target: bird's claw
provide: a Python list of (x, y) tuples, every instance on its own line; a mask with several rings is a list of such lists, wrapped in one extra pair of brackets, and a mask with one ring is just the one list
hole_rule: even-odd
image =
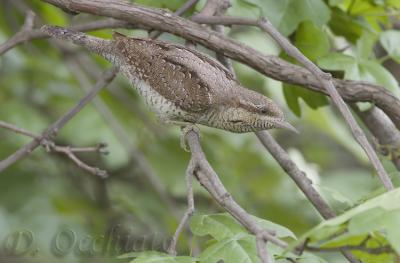
[(182, 136), (181, 134), (180, 141), (180, 145), (186, 152), (190, 152), (190, 147), (188, 147), (186, 140), (186, 135), (191, 131), (193, 131), (199, 135), (200, 138), (200, 129), (194, 124), (189, 124), (185, 126), (181, 126)]

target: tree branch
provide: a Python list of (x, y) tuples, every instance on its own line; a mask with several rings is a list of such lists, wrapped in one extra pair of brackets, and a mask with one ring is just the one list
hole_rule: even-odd
[[(268, 131), (255, 132), (255, 134), (263, 145), (270, 153), (276, 160), (284, 170), (292, 179), (324, 219), (328, 219), (332, 218), (336, 216), (335, 212), (332, 210), (320, 194), (316, 190), (312, 185), (312, 181), (308, 178), (304, 172), (300, 170), (296, 164), (291, 160), (289, 155), (278, 143)], [(347, 258), (349, 262), (354, 263), (360, 262), (349, 252), (341, 249), (341, 253)]]
[(18, 32), (12, 37), (0, 46), (0, 55), (17, 45), (16, 43), (21, 43), (25, 41), (26, 41), (25, 36), (31, 32), (33, 27), (34, 23), (35, 14), (31, 11), (27, 11), (24, 24), (20, 30), (19, 32)]
[[(192, 19), (198, 16), (212, 17), (217, 16), (223, 15), (231, 5), (231, 1), (229, 0), (210, 0), (206, 2), (206, 4), (203, 9), (199, 14), (192, 16), (191, 20)], [(231, 60), (226, 57), (222, 54), (218, 52), (216, 52), (216, 57), (232, 74), (236, 77)], [(224, 34), (224, 26), (222, 25), (216, 24), (212, 26), (213, 30), (222, 34)]]
[[(39, 29), (26, 28), (24, 26), (23, 29), (8, 40), (4, 43), (0, 45), (0, 56), (18, 45), (31, 40), (36, 39), (48, 38), (50, 36)], [(78, 25), (71, 26), (67, 28), (83, 32), (92, 31), (103, 29), (124, 28), (133, 28), (134, 26), (127, 22), (110, 18), (106, 18), (108, 19), (103, 19)]]
[(194, 170), (196, 169), (194, 162), (190, 160), (186, 173), (186, 177), (187, 199), (187, 209), (178, 226), (172, 239), (168, 249), (169, 254), (175, 255), (177, 254), (176, 249), (177, 242), (179, 237), (183, 230), (185, 225), (187, 224), (193, 214), (195, 210), (194, 201), (193, 186), (192, 182)]
[[(195, 5), (196, 5), (199, 0), (187, 0), (187, 2), (174, 12), (175, 15), (180, 16), (182, 15), (191, 8)], [(149, 36), (150, 38), (155, 39), (162, 35), (164, 33), (161, 31), (154, 31), (149, 34)]]
[(324, 219), (329, 219), (336, 216), (335, 215), (334, 211), (330, 208), (326, 202), (315, 189), (312, 185), (312, 181), (306, 176), (304, 172), (300, 170), (296, 164), (291, 160), (288, 154), (276, 141), (269, 132), (265, 131), (260, 132), (256, 132), (256, 135), (260, 141), (263, 145), (277, 161), (284, 170), (293, 180), (310, 201), (316, 209), (321, 214)]
[(77, 166), (86, 171), (90, 173), (104, 178), (108, 176), (106, 171), (96, 167), (90, 166), (85, 163), (78, 158), (75, 154), (77, 152), (96, 152), (104, 154), (108, 153), (104, 148), (108, 146), (103, 143), (99, 144), (95, 147), (89, 147), (75, 148), (68, 146), (61, 146), (57, 145), (52, 141), (45, 139), (41, 136), (11, 124), (1, 121), (0, 122), (0, 127), (7, 129), (16, 133), (24, 135), (34, 139), (35, 140), (46, 149), (47, 152), (54, 152), (61, 153), (65, 155), (74, 162)]
[[(252, 48), (217, 32), (208, 30), (198, 24), (163, 10), (149, 8), (121, 1), (96, 0), (98, 1), (82, 0), (42, 0), (57, 6), (65, 10), (88, 13), (102, 16), (113, 17), (137, 25), (153, 28), (157, 30), (168, 32), (182, 37), (188, 40), (201, 44), (226, 56), (241, 62), (253, 68), (263, 74), (274, 79), (289, 83), (303, 86), (311, 90), (327, 94), (325, 88), (315, 76), (306, 69), (287, 62), (275, 56), (267, 56)], [(383, 110), (392, 120), (399, 129), (400, 125), (400, 101), (387, 90), (380, 86), (364, 82), (333, 79), (334, 83), (340, 94), (344, 99), (351, 102), (358, 101), (367, 101), (375, 104)]]
[(400, 134), (392, 122), (387, 116), (386, 114), (379, 109), (375, 107), (365, 111), (361, 111), (357, 106), (358, 105), (353, 104), (353, 109), (358, 115), (374, 137), (377, 139), (376, 147), (382, 155), (387, 156), (391, 160), (398, 170), (400, 170)]
[[(96, 96), (99, 91), (111, 82), (114, 78), (117, 70), (113, 68), (104, 72), (102, 76), (88, 94), (83, 97), (75, 106), (46, 129), (40, 136), (41, 140), (52, 140), (57, 134), (59, 129), (63, 127), (85, 106)], [(0, 172), (4, 171), (8, 167), (14, 163), (28, 155), (40, 145), (40, 140), (34, 139), (29, 143), (24, 146), (18, 150), (13, 154), (0, 162)]]
[(257, 237), (262, 238), (264, 241), (268, 241), (282, 248), (286, 248), (288, 244), (276, 237), (271, 233), (261, 227), (240, 205), (235, 202), (231, 195), (224, 186), (216, 173), (208, 162), (201, 147), (198, 134), (194, 129), (190, 129), (183, 135), (189, 147), (192, 156), (192, 160), (196, 168), (193, 172), (193, 174), (200, 183), (211, 195), (215, 199), (217, 203), (227, 211), (247, 229)]
[(305, 248), (307, 251), (320, 252), (331, 252), (344, 251), (342, 250), (349, 251), (359, 251), (366, 252), (370, 254), (375, 254), (377, 255), (389, 253), (393, 253), (394, 251), (392, 247), (390, 246), (383, 246), (371, 248), (359, 245), (345, 245), (347, 246), (334, 247), (322, 248), (310, 246), (306, 246)]
[(3, 121), (0, 121), (0, 127), (3, 128), (10, 130), (16, 133), (24, 135), (34, 139), (40, 140), (40, 136), (37, 135), (31, 132), (24, 129), (18, 127), (12, 124), (7, 123)]

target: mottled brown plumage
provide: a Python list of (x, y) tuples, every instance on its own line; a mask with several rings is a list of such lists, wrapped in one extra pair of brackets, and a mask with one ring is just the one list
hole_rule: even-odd
[(180, 124), (185, 123), (197, 123), (234, 132), (245, 132), (262, 130), (276, 127), (294, 129), (291, 125), (284, 121), (283, 114), (277, 105), (270, 99), (254, 91), (242, 87), (230, 72), (216, 60), (200, 52), (178, 45), (155, 40), (136, 38), (129, 38), (116, 32), (111, 40), (106, 40), (89, 36), (83, 33), (46, 25), (42, 30), (54, 37), (71, 40), (75, 43), (86, 47), (90, 50), (106, 58), (119, 68), (123, 75), (127, 77), (137, 89), (146, 102), (159, 117), (163, 121)]

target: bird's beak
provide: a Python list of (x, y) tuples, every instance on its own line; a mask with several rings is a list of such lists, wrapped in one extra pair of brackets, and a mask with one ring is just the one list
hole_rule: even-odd
[(299, 131), (289, 123), (285, 121), (275, 121), (277, 122), (273, 122), (275, 128), (280, 128), (292, 131), (293, 132), (299, 134)]

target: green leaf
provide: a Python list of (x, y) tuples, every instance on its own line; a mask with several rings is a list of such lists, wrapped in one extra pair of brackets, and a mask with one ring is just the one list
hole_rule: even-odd
[(352, 203), (350, 199), (343, 194), (338, 190), (333, 188), (321, 186), (321, 187), (318, 188), (327, 196), (336, 201), (340, 203), (342, 203), (348, 206), (352, 205)]
[(381, 45), (382, 45), (390, 57), (396, 61), (398, 63), (400, 63), (400, 31), (396, 30), (389, 30), (382, 33), (381, 32), (380, 41)]
[(320, 57), (324, 56), (324, 55), (328, 54), (330, 47), (329, 39), (325, 33), (311, 21), (303, 21), (299, 26), (296, 32), (295, 39), (295, 44), (298, 49), (308, 58), (313, 61)]
[(295, 85), (288, 84), (284, 84), (283, 87), (283, 93), (287, 104), (290, 109), (296, 116), (301, 117), (301, 109), (299, 100), (300, 96), (298, 94), (297, 90), (302, 88)]
[(383, 229), (385, 230), (387, 239), (396, 251), (400, 254), (400, 230), (398, 224), (400, 221), (400, 209), (390, 211), (386, 211), (382, 208), (378, 207), (366, 211), (355, 216), (350, 222), (348, 226), (349, 233), (354, 235), (359, 234), (367, 233), (373, 231), (379, 231)]
[[(203, 215), (195, 215), (191, 220), (190, 226), (194, 235), (201, 236), (210, 235), (218, 242), (212, 242), (211, 245), (206, 248), (200, 257), (200, 261), (213, 263), (223, 259), (226, 262), (255, 262), (259, 263), (257, 252), (255, 236), (248, 234), (248, 231), (233, 218), (233, 217), (226, 213), (221, 214)], [(295, 239), (297, 238), (291, 231), (286, 228), (269, 221), (252, 216), (263, 228), (275, 232), (277, 237), (281, 238), (285, 238), (289, 237)], [(272, 244), (269, 244), (267, 248), (270, 254), (279, 256), (283, 250)]]
[(357, 58), (362, 59), (369, 59), (374, 54), (373, 51), (374, 46), (377, 39), (377, 35), (373, 34), (368, 31), (363, 31), (363, 32), (362, 36), (358, 39), (357, 44), (357, 50), (356, 48), (357, 54)]
[(322, 68), (327, 70), (336, 71), (344, 71), (346, 80), (347, 79), (356, 80), (360, 80), (360, 75), (359, 70), (357, 66), (357, 62), (355, 58), (351, 56), (339, 53), (331, 53), (317, 60), (317, 64)]
[(290, 230), (287, 228), (277, 224), (270, 221), (253, 216), (250, 216), (254, 219), (265, 229), (268, 230), (275, 232), (275, 235), (280, 238), (285, 238), (289, 237), (295, 239), (297, 239), (296, 235)]
[(396, 0), (387, 0), (387, 6), (399, 9), (400, 7), (400, 1)]
[(331, 53), (317, 60), (317, 63), (321, 68), (332, 71), (344, 71), (345, 75), (345, 79), (354, 80), (359, 80), (366, 81), (384, 86), (386, 88), (394, 93), (398, 95), (399, 93), (398, 84), (395, 78), (382, 66), (377, 62), (373, 60), (358, 59), (351, 56), (338, 53)]
[(67, 24), (67, 18), (65, 12), (64, 12), (58, 8), (52, 5), (45, 5), (41, 6), (42, 10), (41, 15), (47, 23), (49, 23), (61, 26), (66, 26)]
[(337, 6), (341, 4), (344, 0), (329, 0), (328, 2), (330, 6)]
[(359, 66), (360, 68), (361, 76), (360, 74), (360, 79), (384, 86), (384, 87), (393, 92), (396, 96), (400, 95), (399, 89), (397, 81), (390, 72), (381, 65), (376, 61), (362, 61)]
[(143, 252), (133, 252), (129, 253), (119, 256), (120, 259), (129, 258), (136, 258), (129, 262), (134, 263), (187, 263), (191, 263), (199, 261), (195, 258), (187, 256), (174, 256), (167, 254), (159, 252), (153, 251), (147, 251)]
[[(230, 215), (226, 213), (220, 213), (222, 214), (200, 215), (196, 215), (192, 217), (190, 224), (191, 229), (194, 234), (200, 236), (211, 235), (215, 240), (220, 240), (233, 237), (242, 234), (246, 234), (249, 232)], [(296, 237), (290, 230), (284, 227), (269, 221), (252, 216), (257, 222), (267, 230), (274, 231), (277, 237), (283, 238), (286, 237), (290, 237), (295, 239)]]
[(354, 17), (358, 19), (366, 22), (370, 28), (376, 32), (380, 32), (384, 26), (389, 26), (391, 22), (390, 21), (388, 13), (388, 5), (381, 4), (383, 3), (381, 2), (386, 0), (354, 0), (356, 1), (350, 0), (345, 0), (345, 9), (347, 14)]
[(360, 19), (350, 16), (344, 11), (338, 8), (332, 8), (332, 16), (329, 22), (329, 26), (332, 31), (337, 35), (345, 37), (348, 40), (353, 43), (355, 43), (357, 39), (361, 36), (364, 30), (371, 30), (368, 24), (364, 21)]
[[(212, 263), (219, 262), (221, 259), (225, 262), (257, 263), (260, 263), (257, 252), (255, 241), (255, 237), (251, 235), (247, 234), (240, 234), (227, 238), (223, 239), (216, 243), (206, 248), (200, 256), (200, 262), (205, 263)], [(270, 262), (274, 262), (271, 257)], [(271, 255), (271, 253), (268, 254)]]
[(240, 0), (260, 7), (262, 11), (262, 15), (267, 17), (273, 25), (275, 25), (281, 33), (287, 36), (294, 32), (300, 23), (307, 20), (312, 21), (316, 26), (321, 26), (327, 23), (330, 18), (330, 11), (327, 5), (321, 0), (282, 0), (278, 1), (274, 0)]
[(223, 214), (201, 215), (196, 215), (192, 217), (190, 224), (190, 228), (194, 235), (201, 236), (210, 235), (217, 240), (221, 240), (223, 239), (232, 237), (238, 234), (248, 233), (239, 223), (228, 214)]
[[(300, 240), (308, 239), (311, 246), (324, 247), (335, 247), (343, 245), (360, 244), (368, 237), (366, 244), (367, 247), (376, 248), (386, 243), (390, 244), (397, 253), (400, 253), (400, 231), (398, 228), (398, 223), (400, 220), (400, 189), (396, 189), (371, 199), (356, 207), (333, 219), (323, 222), (319, 225), (304, 235)], [(301, 240), (290, 246), (292, 247), (301, 243)]]
[(329, 101), (326, 96), (303, 88), (299, 86), (290, 84), (283, 84), (283, 91), (285, 99), (289, 107), (294, 114), (299, 117), (301, 116), (300, 98), (310, 107), (313, 109), (316, 109), (320, 107), (328, 105)]
[(328, 262), (321, 258), (315, 255), (308, 253), (304, 253), (301, 257), (295, 258), (293, 259), (297, 260), (294, 262), (303, 263), (328, 263)]

